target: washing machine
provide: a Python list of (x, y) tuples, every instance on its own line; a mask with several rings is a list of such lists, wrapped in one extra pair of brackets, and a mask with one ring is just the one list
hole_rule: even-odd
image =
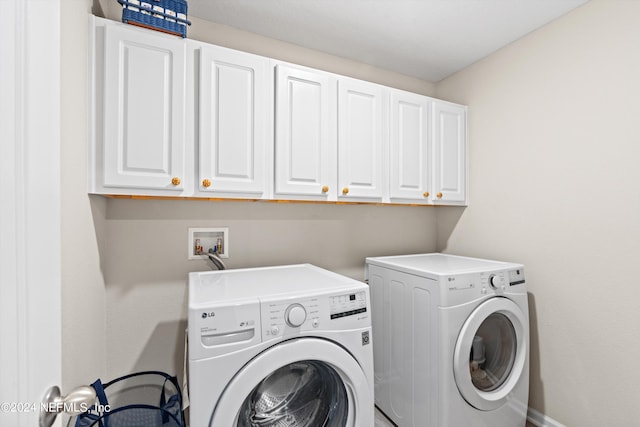
[(375, 403), (397, 426), (444, 427), (525, 427), (528, 404), (529, 372), (529, 330), (527, 293), (523, 265), (435, 253), (400, 256), (366, 258), (366, 271), (372, 299), (375, 391)]
[(188, 368), (191, 427), (316, 427), (368, 427), (374, 425), (373, 360), (369, 290), (366, 284), (308, 264), (286, 266), (190, 273), (188, 303)]

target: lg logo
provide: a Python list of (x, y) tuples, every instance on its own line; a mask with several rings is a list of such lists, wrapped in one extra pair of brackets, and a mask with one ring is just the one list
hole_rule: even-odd
[(201, 314), (202, 319), (210, 318), (215, 316), (215, 312), (205, 312)]

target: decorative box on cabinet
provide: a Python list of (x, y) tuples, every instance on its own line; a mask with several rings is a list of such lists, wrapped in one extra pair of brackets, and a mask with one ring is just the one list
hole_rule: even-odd
[(184, 40), (158, 33), (136, 29), (120, 24), (115, 25), (105, 20), (93, 18), (96, 24), (94, 34), (94, 126), (91, 164), (93, 168), (90, 192), (116, 194), (183, 195), (192, 192), (192, 179), (187, 165), (186, 116), (185, 108), (186, 56), (187, 48)]

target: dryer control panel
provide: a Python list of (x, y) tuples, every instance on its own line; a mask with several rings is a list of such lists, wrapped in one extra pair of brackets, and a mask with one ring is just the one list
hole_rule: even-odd
[(444, 283), (448, 292), (440, 294), (440, 306), (450, 306), (460, 304), (476, 298), (480, 298), (487, 295), (500, 295), (518, 293), (526, 293), (525, 281), (523, 268), (516, 268), (512, 269), (488, 271), (473, 273), (450, 275), (446, 276), (441, 279), (441, 283)]

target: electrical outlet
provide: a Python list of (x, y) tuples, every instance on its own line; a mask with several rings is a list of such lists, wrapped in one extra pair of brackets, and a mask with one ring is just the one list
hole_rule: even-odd
[(217, 228), (188, 228), (188, 260), (194, 260), (208, 258), (205, 253), (213, 251), (221, 258), (229, 258), (229, 231), (228, 227), (219, 227)]

